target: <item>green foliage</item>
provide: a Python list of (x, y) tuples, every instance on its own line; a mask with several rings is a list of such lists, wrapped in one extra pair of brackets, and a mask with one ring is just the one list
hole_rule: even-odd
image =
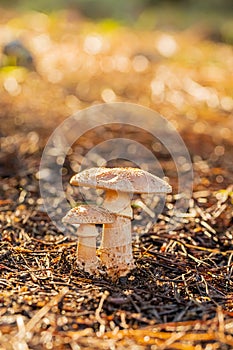
[(65, 8), (76, 10), (87, 17), (98, 21), (103, 30), (110, 30), (122, 23), (127, 25), (129, 24), (139, 29), (153, 30), (157, 28), (164, 30), (170, 29), (181, 30), (200, 24), (202, 29), (207, 30), (210, 39), (225, 42), (231, 44), (233, 43), (233, 36), (232, 32), (233, 24), (232, 20), (233, 8), (232, 0), (159, 0), (86, 0), (39, 0), (35, 1), (29, 0), (0, 0), (0, 6), (10, 6), (22, 11), (31, 10), (49, 13)]
[(63, 8), (74, 8), (79, 10), (88, 17), (93, 18), (101, 18), (112, 17), (118, 19), (129, 20), (129, 21), (137, 19), (141, 12), (149, 8), (161, 6), (167, 6), (180, 7), (192, 11), (217, 11), (224, 12), (229, 11), (233, 12), (233, 7), (232, 0), (178, 0), (117, 0), (119, 1), (111, 0), (49, 0), (51, 1), (43, 0), (39, 0), (35, 1), (31, 0), (0, 0), (0, 6), (17, 7), (21, 9), (30, 9), (40, 11), (51, 11)]

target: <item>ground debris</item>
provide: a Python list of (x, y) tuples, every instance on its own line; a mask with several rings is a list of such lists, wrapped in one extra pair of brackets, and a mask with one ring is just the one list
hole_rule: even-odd
[[(233, 251), (230, 239), (233, 230), (229, 225), (232, 213), (231, 200), (229, 194), (223, 201), (222, 192), (213, 193), (200, 191), (194, 193), (189, 210), (180, 220), (177, 229), (166, 233), (166, 218), (175, 215), (172, 211), (172, 200), (166, 205), (157, 222), (149, 231), (140, 234), (140, 241), (134, 242), (134, 251), (136, 262), (136, 268), (132, 273), (114, 283), (107, 279), (90, 276), (75, 268), (76, 243), (73, 238), (59, 236), (54, 240), (56, 230), (45, 216), (34, 209), (28, 212), (27, 204), (13, 211), (4, 211), (2, 224), (3, 230), (0, 248), (0, 295), (1, 311), (0, 326), (2, 342), (9, 342), (13, 348), (17, 349), (18, 343), (24, 349), (32, 348), (43, 349), (45, 344), (51, 344), (51, 348), (60, 347), (66, 349), (86, 348), (103, 349), (113, 346), (117, 349), (122, 349), (128, 346), (136, 346), (140, 349), (148, 349), (152, 346), (158, 346), (162, 349), (194, 349), (197, 344), (204, 346), (210, 343), (217, 349), (230, 349), (233, 343), (231, 317), (233, 313), (232, 290)], [(19, 215), (19, 211), (29, 218), (25, 221), (15, 221), (14, 217)], [(41, 222), (47, 223), (46, 240), (41, 233)], [(216, 210), (222, 205), (226, 206), (220, 215), (216, 215)], [(223, 212), (229, 228), (224, 231)], [(208, 204), (197, 200), (208, 197)]]

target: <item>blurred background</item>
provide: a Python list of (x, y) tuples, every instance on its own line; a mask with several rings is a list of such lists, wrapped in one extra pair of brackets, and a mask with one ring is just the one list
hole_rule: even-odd
[(21, 11), (27, 11), (31, 10), (49, 13), (50, 12), (58, 11), (65, 8), (78, 12), (87, 18), (94, 20), (98, 20), (106, 18), (112, 18), (120, 23), (141, 25), (145, 28), (154, 29), (157, 27), (178, 29), (182, 29), (188, 26), (202, 22), (215, 32), (224, 40), (231, 40), (231, 34), (227, 27), (232, 20), (233, 5), (231, 0), (208, 0), (204, 1), (198, 0), (130, 0), (126, 1), (122, 0), (117, 1), (111, 0), (56, 0), (49, 0), (51, 1), (40, 0), (35, 3), (31, 0), (18, 0), (14, 1), (4, 0), (0, 0), (0, 6), (15, 9)]
[[(0, 0), (0, 117), (1, 121), (0, 134), (1, 138), (0, 175), (6, 180), (15, 175), (27, 177), (26, 183), (37, 176), (40, 157), (47, 139), (61, 121), (76, 112), (95, 104), (114, 102), (132, 102), (155, 110), (171, 121), (184, 139), (190, 152), (194, 165), (196, 186), (201, 189), (208, 187), (219, 188), (226, 187), (231, 181), (232, 162), (233, 66), (233, 0), (175, 0), (171, 1), (147, 0), (68, 0), (33, 1), (29, 0), (16, 1)], [(83, 136), (78, 148), (80, 158), (105, 136), (97, 133)], [(175, 168), (167, 161), (169, 156), (160, 152), (161, 148), (156, 146), (154, 152), (158, 158), (163, 158), (166, 175), (172, 180), (176, 175)], [(63, 170), (68, 179), (73, 169)], [(150, 142), (145, 134), (144, 140), (147, 147)], [(111, 131), (113, 137), (120, 136)], [(32, 196), (32, 191), (27, 195)]]

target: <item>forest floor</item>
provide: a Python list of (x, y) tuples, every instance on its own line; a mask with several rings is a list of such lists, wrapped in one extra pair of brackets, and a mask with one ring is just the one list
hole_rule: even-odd
[[(19, 14), (2, 9), (0, 39), (0, 47), (18, 37), (32, 54), (34, 62), (31, 66), (23, 56), (18, 66), (6, 62), (9, 58), (1, 54), (0, 85), (0, 141), (1, 145), (0, 162), (0, 349), (26, 350), (31, 349), (125, 349), (129, 347), (135, 350), (149, 349), (220, 350), (233, 349), (233, 250), (232, 246), (233, 236), (232, 138), (233, 118), (233, 51), (232, 46), (213, 40), (205, 30), (189, 29), (181, 32), (145, 31), (120, 26), (110, 21), (90, 22), (73, 13), (63, 11), (49, 16), (38, 13)], [(172, 219), (177, 192), (177, 170), (168, 154), (155, 150), (155, 154), (174, 190), (168, 197), (164, 208), (155, 225), (149, 215), (145, 216), (139, 206), (134, 206), (135, 220), (131, 223), (134, 235), (133, 247), (136, 267), (128, 276), (113, 282), (105, 276), (92, 276), (75, 268), (76, 242), (74, 236), (60, 233), (43, 209), (38, 180), (39, 165), (43, 149), (50, 135), (58, 125), (70, 115), (91, 106), (111, 102), (130, 102), (151, 108), (167, 118), (176, 128), (184, 140), (192, 160), (194, 173), (193, 192), (187, 212), (174, 230), (166, 231), (167, 225)], [(85, 153), (101, 141), (101, 133), (92, 133), (79, 140), (79, 157), (85, 157)], [(67, 160), (64, 182), (68, 182), (74, 171)], [(139, 230), (137, 225), (141, 214), (146, 225)], [(143, 144), (150, 143), (149, 135), (143, 135)]]

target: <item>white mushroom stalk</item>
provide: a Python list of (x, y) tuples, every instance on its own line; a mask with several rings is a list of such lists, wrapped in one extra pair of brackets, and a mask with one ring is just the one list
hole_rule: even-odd
[(78, 228), (76, 232), (78, 237), (77, 248), (77, 266), (85, 271), (89, 273), (99, 273), (99, 263), (98, 259), (96, 255), (96, 238), (98, 235), (98, 231), (95, 225), (96, 224), (112, 223), (115, 219), (115, 216), (108, 211), (103, 208), (98, 207), (93, 205), (80, 205), (74, 208), (69, 211), (63, 219), (63, 222), (71, 224)]
[[(100, 257), (101, 261), (106, 268), (109, 276), (114, 278), (125, 275), (135, 267), (134, 262), (132, 248), (131, 220), (133, 217), (133, 213), (130, 200), (131, 200), (132, 194), (130, 193), (111, 190), (106, 190), (103, 206), (105, 208), (116, 215), (116, 220), (111, 224), (103, 224), (102, 238), (100, 250)], [(117, 261), (117, 267), (115, 266)]]
[(129, 271), (135, 267), (134, 262), (132, 248), (131, 221), (131, 219), (126, 217), (121, 216), (117, 216), (115, 222), (111, 224), (104, 224), (103, 227), (102, 240), (100, 250), (100, 257), (101, 261), (106, 268), (108, 275), (114, 278), (127, 275)]
[(96, 238), (98, 235), (98, 231), (95, 225), (91, 224), (80, 224), (77, 230), (78, 241), (77, 248), (77, 266), (84, 269), (87, 272), (91, 273), (95, 272), (98, 267), (98, 260), (96, 254)]
[(104, 201), (102, 205), (102, 207), (117, 215), (125, 216), (129, 218), (133, 218), (133, 212), (131, 206), (131, 199), (132, 195), (131, 193), (123, 192), (112, 190), (106, 190), (105, 195)]

